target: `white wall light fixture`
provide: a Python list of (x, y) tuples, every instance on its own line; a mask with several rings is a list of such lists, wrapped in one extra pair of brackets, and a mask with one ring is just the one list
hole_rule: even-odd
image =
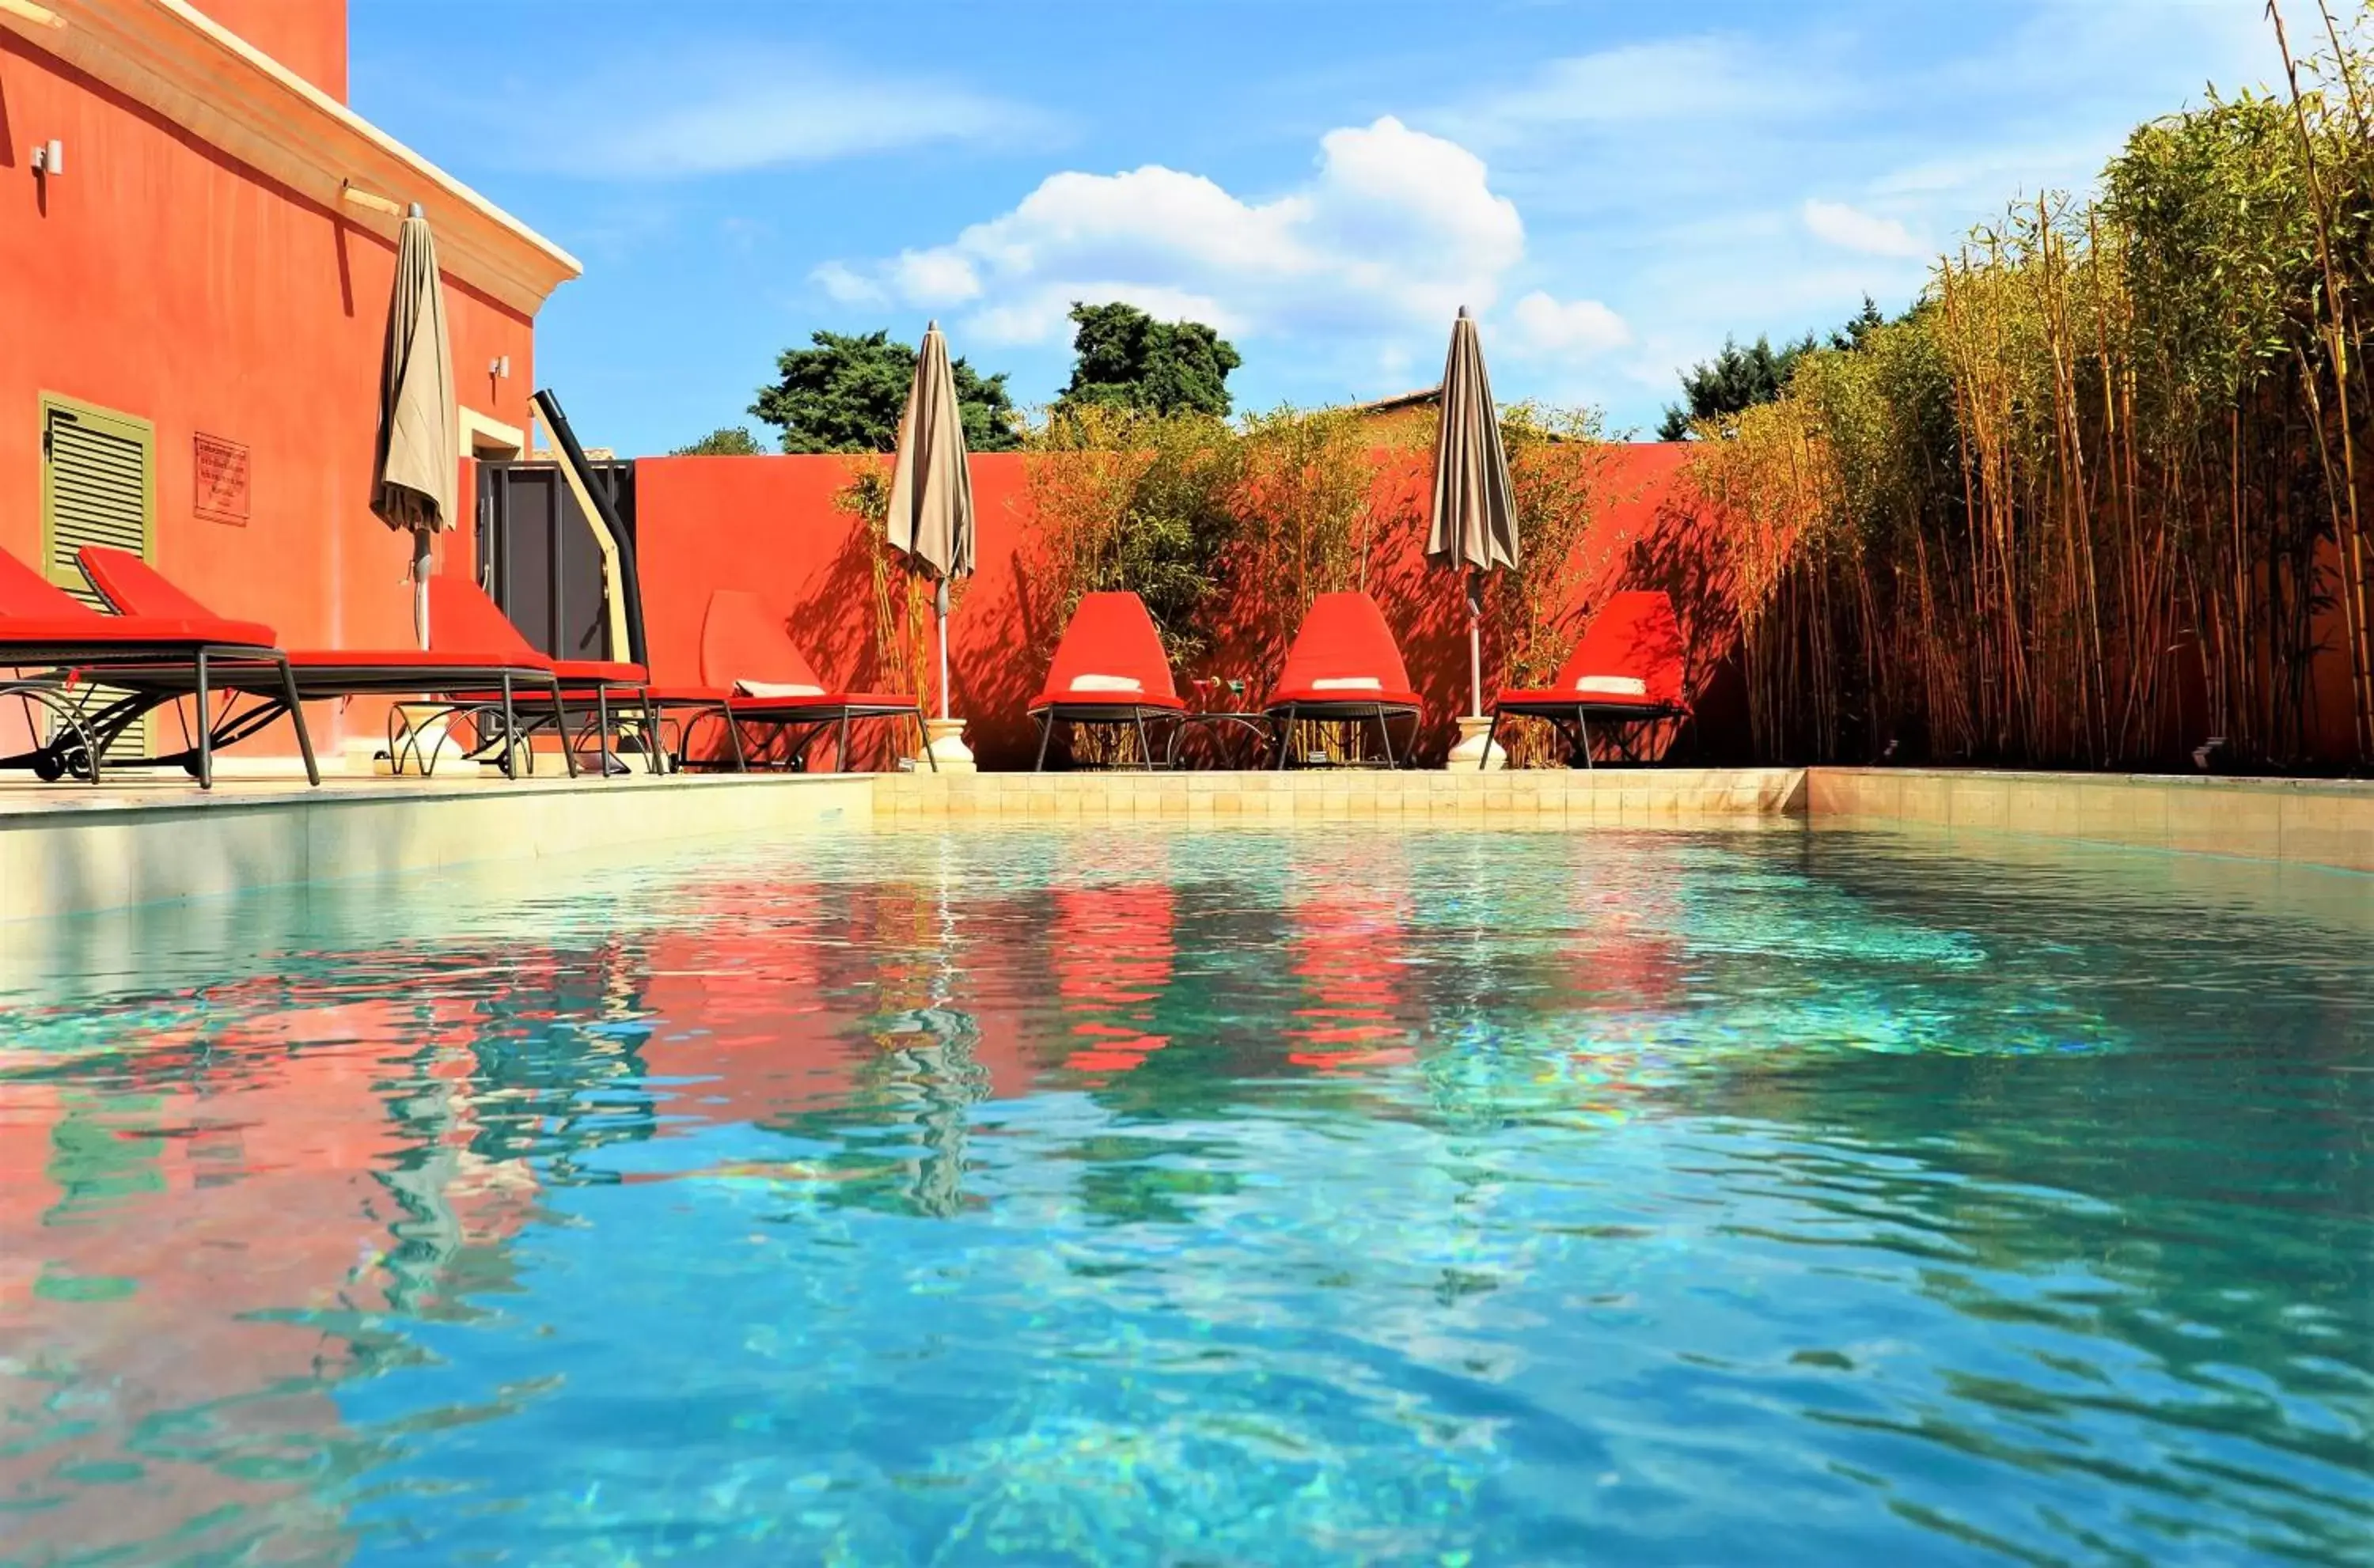
[(30, 165), (33, 171), (46, 179), (63, 175), (63, 140), (52, 139), (43, 144), (35, 145), (30, 156)]

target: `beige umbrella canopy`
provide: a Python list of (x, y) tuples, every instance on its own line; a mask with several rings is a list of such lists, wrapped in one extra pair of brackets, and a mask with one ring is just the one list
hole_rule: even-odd
[(1463, 306), (1454, 325), (1440, 389), (1433, 516), (1426, 555), (1433, 564), (1470, 571), (1469, 591), (1472, 714), (1481, 715), (1480, 626), (1483, 574), (1496, 568), (1516, 568), (1521, 557), (1510, 474), (1475, 323)]
[(453, 525), (459, 452), (456, 400), (441, 282), (432, 236), (420, 206), (415, 203), (401, 225), (384, 345), (371, 509), (393, 528), (413, 533), (414, 619), (417, 637), (423, 649), (429, 645), (428, 594), (430, 535)]
[(947, 643), (948, 579), (970, 575), (974, 567), (974, 512), (962, 423), (945, 338), (934, 322), (927, 326), (899, 429), (886, 533), (889, 544), (912, 556), (937, 582), (935, 597), (940, 715), (949, 717)]

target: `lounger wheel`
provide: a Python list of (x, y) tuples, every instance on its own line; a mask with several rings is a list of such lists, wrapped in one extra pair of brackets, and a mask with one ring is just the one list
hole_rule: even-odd
[(67, 771), (67, 763), (56, 747), (41, 749), (33, 757), (32, 767), (37, 778), (45, 783), (54, 783), (64, 778)]

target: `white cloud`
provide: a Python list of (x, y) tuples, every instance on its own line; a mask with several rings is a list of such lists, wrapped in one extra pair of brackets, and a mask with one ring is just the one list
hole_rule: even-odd
[(1299, 186), (1263, 200), (1241, 197), (1203, 176), (1154, 164), (1110, 176), (1067, 170), (1047, 178), (1007, 214), (969, 227), (949, 242), (858, 268), (836, 262), (815, 276), (835, 298), (849, 299), (852, 278), (915, 308), (974, 307), (962, 330), (981, 342), (1046, 344), (1063, 335), (1071, 301), (1123, 299), (1165, 317), (1191, 316), (1245, 337), (1301, 335), (1365, 345), (1371, 362), (1386, 339), (1420, 328), (1443, 331), (1460, 305), (1488, 309), (1524, 254), (1524, 227), (1514, 204), (1491, 190), (1485, 163), (1463, 146), (1387, 118), (1322, 136), (1314, 173)]
[(809, 276), (835, 301), (847, 304), (879, 303), (887, 298), (881, 285), (837, 261), (829, 261), (813, 269)]
[(1867, 213), (1848, 205), (1810, 198), (1803, 205), (1802, 215), (1806, 229), (1816, 237), (1832, 245), (1870, 255), (1895, 257), (1926, 257), (1932, 250), (1913, 236), (1900, 220)]
[(666, 180), (814, 163), (946, 143), (1002, 146), (1045, 139), (1052, 129), (1049, 117), (1025, 105), (923, 76), (872, 76), (839, 64), (781, 55), (781, 52), (742, 51), (708, 58), (647, 63), (627, 85), (603, 77), (547, 96), (543, 113), (518, 127), (506, 127), (501, 146), (528, 167), (589, 179)]
[(952, 303), (970, 301), (981, 294), (981, 286), (970, 262), (961, 255), (946, 250), (904, 252), (888, 270), (894, 287), (902, 297)]
[(1536, 290), (1517, 300), (1512, 310), (1511, 351), (1524, 357), (1576, 357), (1600, 354), (1629, 344), (1632, 334), (1623, 319), (1602, 302), (1592, 300), (1558, 301), (1547, 293)]
[(1428, 117), (1471, 139), (1492, 145), (1560, 127), (1607, 129), (1717, 119), (1728, 122), (1811, 111), (1832, 100), (1837, 91), (1822, 71), (1804, 67), (1777, 70), (1768, 53), (1750, 41), (1722, 33), (1634, 43), (1545, 62), (1525, 81), (1498, 89), (1483, 100)]

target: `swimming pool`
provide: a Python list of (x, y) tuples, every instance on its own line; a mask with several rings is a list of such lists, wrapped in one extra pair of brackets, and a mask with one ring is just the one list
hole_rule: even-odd
[(1286, 831), (860, 832), (586, 872), (574, 889), (354, 883), (15, 932), (0, 1041), (0, 1561), (978, 1563), (2368, 1562), (2374, 1509), (2374, 878), (2040, 847), (1980, 856), (1904, 834), (1400, 831), (1353, 825)]

